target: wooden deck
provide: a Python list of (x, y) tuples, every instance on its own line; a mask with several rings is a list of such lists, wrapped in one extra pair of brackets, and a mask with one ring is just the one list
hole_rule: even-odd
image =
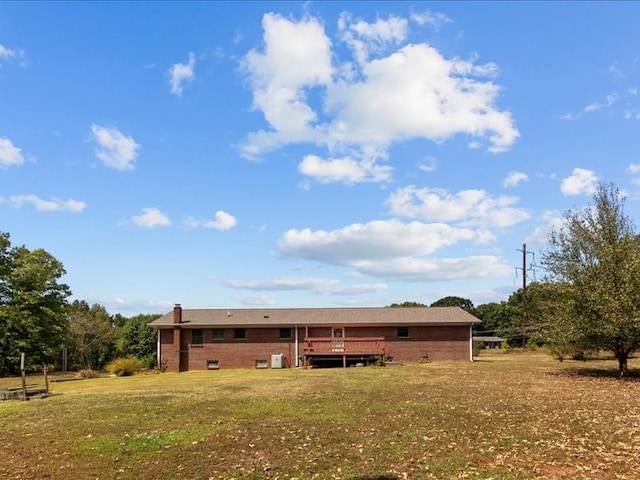
[(312, 366), (315, 362), (337, 360), (342, 362), (343, 367), (346, 367), (349, 361), (354, 362), (361, 360), (365, 363), (377, 358), (384, 358), (385, 354), (385, 337), (346, 337), (342, 338), (322, 337), (309, 337), (304, 339), (304, 346), (303, 351), (305, 359), (305, 366)]

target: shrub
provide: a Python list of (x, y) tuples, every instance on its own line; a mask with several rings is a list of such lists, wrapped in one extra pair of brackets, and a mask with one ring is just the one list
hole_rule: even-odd
[(109, 373), (118, 376), (129, 376), (134, 374), (142, 369), (142, 361), (137, 358), (133, 356), (130, 356), (125, 358), (118, 358), (112, 361), (108, 364), (106, 368)]
[(484, 348), (484, 342), (482, 341), (474, 340), (472, 344), (472, 351), (473, 357), (479, 356), (482, 351)]

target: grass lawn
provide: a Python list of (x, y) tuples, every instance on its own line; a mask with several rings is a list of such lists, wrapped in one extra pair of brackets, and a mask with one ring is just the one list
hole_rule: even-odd
[[(329, 479), (378, 480), (471, 478), (476, 479), (640, 479), (640, 378), (617, 380), (615, 360), (559, 363), (543, 353), (484, 353), (473, 363), (442, 362), (398, 367), (295, 370), (227, 370), (173, 374), (157, 374), (51, 383), (53, 395), (45, 399), (0, 402), (0, 479)], [(20, 386), (20, 378), (0, 379), (0, 387)], [(633, 374), (640, 369), (640, 359), (629, 362)]]

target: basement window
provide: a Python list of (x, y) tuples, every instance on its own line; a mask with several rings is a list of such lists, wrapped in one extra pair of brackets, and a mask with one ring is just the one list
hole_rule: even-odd
[(409, 327), (398, 327), (397, 330), (397, 338), (401, 339), (404, 338), (408, 338), (410, 337), (409, 332)]
[(292, 328), (280, 328), (279, 335), (280, 340), (289, 340), (292, 338), (291, 329)]
[(246, 338), (246, 330), (243, 328), (235, 328), (234, 331), (234, 339), (237, 340), (245, 340)]
[(219, 360), (207, 360), (207, 369), (211, 370), (215, 370), (219, 369)]
[(264, 369), (268, 368), (268, 361), (266, 360), (259, 359), (255, 361), (255, 368), (260, 369)]
[(203, 343), (203, 330), (201, 329), (194, 329), (192, 330), (191, 331), (191, 345), (202, 345)]

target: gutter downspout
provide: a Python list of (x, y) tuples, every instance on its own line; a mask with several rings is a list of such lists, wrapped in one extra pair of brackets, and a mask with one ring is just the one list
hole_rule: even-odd
[(161, 367), (161, 353), (160, 328), (158, 328), (157, 331), (157, 365), (158, 371)]
[(296, 323), (295, 328), (295, 365), (297, 369), (299, 366), (299, 343), (298, 330), (298, 326)]
[(474, 361), (473, 356), (473, 326), (471, 323), (469, 326), (469, 345), (470, 361), (472, 362)]

